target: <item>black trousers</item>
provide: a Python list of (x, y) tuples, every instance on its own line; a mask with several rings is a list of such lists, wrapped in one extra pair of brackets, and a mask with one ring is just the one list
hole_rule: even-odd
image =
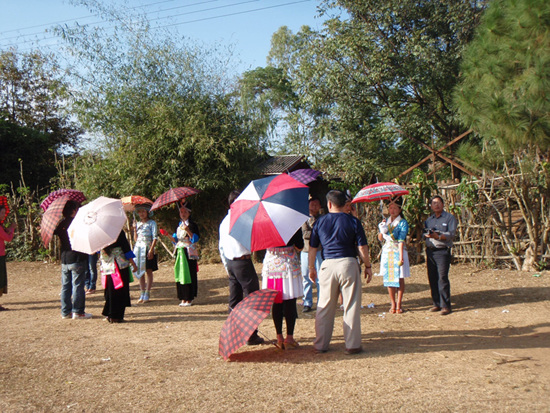
[(451, 309), (450, 288), (450, 282), (448, 277), (451, 259), (451, 254), (450, 249), (434, 250), (428, 248), (426, 249), (427, 261), (427, 270), (433, 304), (436, 307), (446, 308)]
[(229, 275), (229, 311), (231, 311), (244, 297), (253, 292), (259, 290), (259, 282), (257, 274), (251, 259), (246, 260), (228, 260), (227, 267)]
[(272, 307), (272, 316), (277, 334), (282, 334), (283, 316), (286, 322), (287, 331), (287, 335), (293, 335), (297, 317), (298, 317), (296, 303), (296, 298), (292, 299), (284, 300), (280, 303), (274, 303)]

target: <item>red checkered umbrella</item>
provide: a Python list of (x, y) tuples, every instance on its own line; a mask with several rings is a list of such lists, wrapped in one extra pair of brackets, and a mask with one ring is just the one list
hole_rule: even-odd
[(409, 191), (394, 183), (390, 182), (383, 182), (366, 186), (359, 191), (352, 201), (352, 203), (365, 202), (370, 202), (379, 201), (385, 199), (389, 199), (400, 196), (409, 194)]
[(48, 207), (46, 211), (43, 215), (41, 225), (41, 237), (45, 246), (48, 247), (49, 244), (53, 236), (53, 234), (59, 223), (63, 219), (62, 213), (65, 206), (67, 202), (71, 199), (69, 195), (64, 195), (54, 200)]
[(44, 210), (42, 211), (46, 211), (53, 202), (60, 197), (68, 195), (70, 200), (80, 203), (85, 202), (86, 198), (82, 192), (77, 190), (71, 189), (60, 189), (50, 193), (39, 206)]
[[(4, 206), (6, 213), (5, 212), (5, 216), (6, 218), (9, 213), (9, 207), (8, 203), (7, 198), (6, 196), (0, 196), (0, 206)], [(5, 220), (5, 217), (4, 219), (0, 221), (0, 225), (1, 223), (2, 225)]]
[(251, 293), (236, 305), (225, 322), (220, 333), (219, 346), (219, 354), (226, 360), (237, 350), (244, 345), (259, 325), (269, 314), (275, 298), (279, 292), (274, 290), (264, 289)]
[(177, 202), (190, 196), (196, 194), (200, 192), (200, 190), (190, 187), (178, 187), (169, 190), (158, 197), (152, 205), (151, 210), (152, 211), (175, 202)]

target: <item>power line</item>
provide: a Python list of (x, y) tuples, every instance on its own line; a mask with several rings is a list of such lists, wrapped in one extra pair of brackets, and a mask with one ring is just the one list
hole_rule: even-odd
[[(293, 5), (313, 1), (311, 0), (299, 0), (281, 4), (253, 9), (213, 16), (181, 22), (169, 24), (162, 26), (157, 26), (156, 29), (158, 29), (182, 25), (228, 17), (245, 14), (271, 9)], [(220, 9), (244, 4), (258, 1), (260, 0), (250, 0), (242, 2), (199, 10), (180, 14), (156, 18), (149, 21), (167, 19), (184, 15), (195, 14), (200, 12), (216, 10)], [(54, 39), (57, 39), (57, 35), (37, 40), (27, 40), (13, 44), (9, 44), (1, 46), (5, 48), (18, 46), (22, 44), (31, 43), (35, 41), (42, 41)], [(168, 10), (176, 9), (182, 7), (178, 7), (174, 8), (161, 10), (146, 13), (146, 14), (159, 13)], [(208, 1), (191, 4), (193, 5), (210, 3), (220, 0), (212, 0)], [(98, 22), (90, 23), (86, 25), (105, 23), (103, 20)], [(147, 5), (148, 6), (166, 2), (165, 0)], [(50, 48), (56, 45), (49, 45), (45, 46)], [(183, 7), (187, 7), (192, 5), (182, 6)], [(144, 6), (135, 6), (139, 8)], [(35, 33), (36, 34), (40, 34), (43, 32)]]

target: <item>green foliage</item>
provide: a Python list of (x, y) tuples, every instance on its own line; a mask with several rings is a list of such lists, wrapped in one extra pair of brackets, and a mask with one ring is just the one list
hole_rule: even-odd
[(429, 207), (429, 199), (437, 193), (437, 184), (433, 179), (420, 169), (414, 169), (412, 178), (409, 183), (412, 186), (408, 187), (409, 195), (405, 197), (405, 201), (403, 205), (403, 214), (409, 223), (410, 227), (410, 233), (414, 234), (422, 230), (423, 224), (426, 218), (430, 215), (431, 211)]
[(460, 200), (458, 204), (451, 205), (450, 210), (453, 214), (458, 215), (461, 208), (467, 208), (472, 211), (473, 215), (477, 213), (477, 206), (479, 201), (478, 190), (478, 186), (476, 183), (470, 182), (467, 178), (463, 177), (460, 183), (456, 189), (456, 192)]
[(284, 27), (274, 34), (269, 59), (272, 66), (283, 70), (294, 91), (292, 106), (286, 109), (285, 147), (300, 149), (321, 169), (339, 176), (349, 185), (369, 182), (376, 176), (385, 180), (393, 177), (426, 155), (426, 151), (416, 141), (438, 145), (449, 141), (466, 130), (456, 119), (455, 109), (451, 105), (451, 92), (456, 83), (463, 49), (472, 36), (485, 2), (446, 0), (433, 1), (393, 0), (322, 1), (321, 12), (329, 18), (319, 34), (305, 26), (295, 35)]
[(550, 148), (550, 74), (550, 3), (545, 0), (494, 0), (484, 15), (475, 37), (467, 49), (462, 67), (462, 81), (457, 88), (455, 101), (462, 118), (487, 140), (498, 139), (500, 152), (510, 152), (515, 149), (533, 145), (545, 150)]
[(0, 182), (18, 184), (20, 175), (20, 163), (24, 165), (24, 179), (29, 186), (42, 188), (47, 186), (49, 179), (55, 174), (54, 161), (56, 152), (75, 147), (81, 131), (70, 118), (67, 109), (69, 98), (69, 89), (53, 57), (34, 52), (30, 53), (18, 53), (14, 51), (0, 52), (0, 148), (0, 163), (2, 167), (0, 174)]

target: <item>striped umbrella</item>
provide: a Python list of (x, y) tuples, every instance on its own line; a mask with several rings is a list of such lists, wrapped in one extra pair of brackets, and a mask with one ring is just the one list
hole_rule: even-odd
[(230, 224), (230, 235), (236, 239), (244, 246), (251, 251), (257, 251), (272, 247), (279, 247), (284, 246), (301, 226), (309, 217), (308, 195), (309, 191), (308, 187), (286, 174), (279, 175), (252, 181), (231, 205)]

